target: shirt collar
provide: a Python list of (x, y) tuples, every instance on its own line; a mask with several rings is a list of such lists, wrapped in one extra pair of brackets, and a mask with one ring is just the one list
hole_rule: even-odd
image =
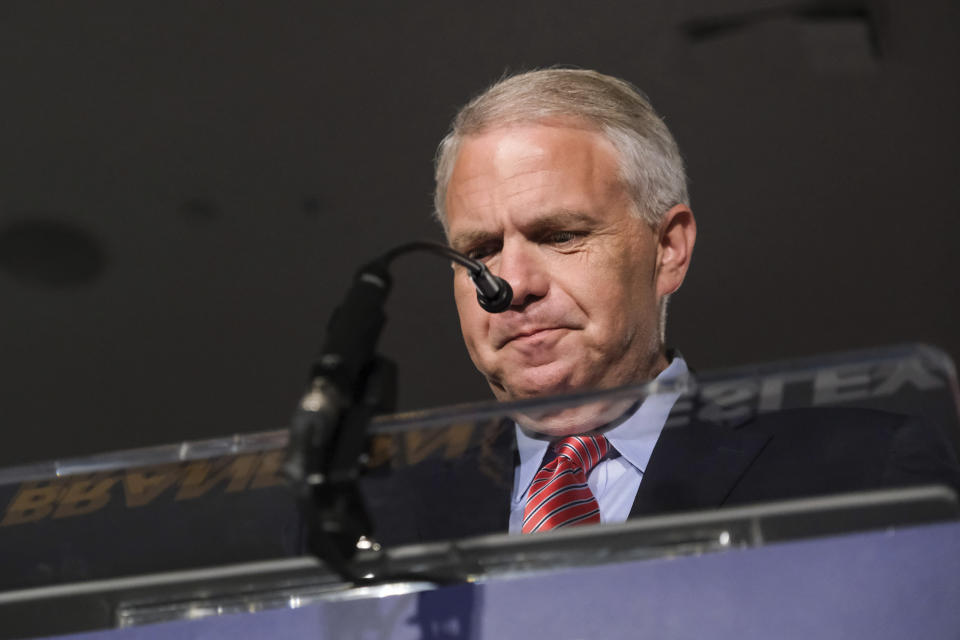
[[(676, 392), (656, 394), (647, 397), (633, 414), (622, 423), (605, 434), (609, 442), (625, 459), (642, 472), (645, 470), (652, 452), (672, 408), (682, 392)], [(688, 372), (688, 368), (682, 357), (677, 355), (670, 364), (656, 379), (661, 382), (671, 381), (685, 376)]]
[[(680, 391), (672, 393), (657, 394), (646, 398), (631, 416), (605, 434), (611, 446), (640, 471), (644, 471), (668, 416), (679, 395)], [(514, 478), (513, 500), (516, 504), (523, 499), (538, 470), (550, 444), (549, 440), (530, 437), (516, 424), (515, 429), (520, 463)], [(660, 382), (670, 381), (685, 376), (689, 370), (683, 358), (677, 353), (668, 366), (655, 379)]]

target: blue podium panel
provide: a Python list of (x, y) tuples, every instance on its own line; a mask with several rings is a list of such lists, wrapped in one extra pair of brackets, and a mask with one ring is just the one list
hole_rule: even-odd
[(872, 638), (960, 638), (960, 523), (951, 523), (816, 539), (692, 556), (677, 556), (634, 562), (490, 578), (480, 583), (409, 592), (415, 585), (355, 590), (342, 599), (289, 609), (223, 616), (68, 636), (75, 640), (159, 640), (190, 638), (221, 640), (318, 638), (415, 640), (433, 638), (488, 639), (546, 637), (559, 639), (618, 638)]

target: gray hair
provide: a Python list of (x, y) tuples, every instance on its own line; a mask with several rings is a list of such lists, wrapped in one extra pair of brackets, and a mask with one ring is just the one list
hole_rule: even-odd
[(636, 214), (653, 227), (658, 227), (666, 212), (676, 204), (689, 204), (684, 164), (675, 140), (642, 92), (628, 82), (590, 70), (556, 68), (531, 71), (501, 79), (467, 104), (457, 114), (448, 133), (439, 145), (435, 159), (434, 215), (447, 230), (445, 200), (449, 182), (463, 137), (495, 128), (556, 118), (573, 118), (598, 129), (611, 143), (620, 155), (620, 175), (631, 196)]

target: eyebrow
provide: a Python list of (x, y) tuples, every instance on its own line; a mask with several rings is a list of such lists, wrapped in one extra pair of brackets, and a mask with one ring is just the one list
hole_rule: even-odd
[(499, 237), (499, 232), (493, 232), (476, 229), (478, 230), (467, 230), (459, 232), (450, 239), (449, 244), (452, 249), (463, 252), (469, 248), (477, 246)]
[[(536, 216), (528, 222), (521, 225), (524, 233), (534, 235), (548, 231), (574, 227), (595, 227), (598, 221), (596, 217), (580, 210), (566, 209), (557, 209), (541, 215)], [(495, 231), (490, 231), (479, 229), (468, 229), (459, 232), (452, 236), (449, 243), (452, 248), (459, 251), (486, 243), (499, 238), (501, 234), (499, 230)]]
[(559, 209), (536, 217), (527, 224), (525, 226), (528, 232), (538, 233), (538, 232), (562, 229), (573, 227), (592, 227), (596, 225), (598, 221), (595, 217), (581, 210)]

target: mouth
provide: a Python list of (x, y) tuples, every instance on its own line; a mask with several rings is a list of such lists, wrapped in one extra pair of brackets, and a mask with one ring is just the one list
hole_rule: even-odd
[(511, 335), (501, 344), (501, 348), (509, 344), (514, 343), (522, 344), (534, 342), (551, 337), (558, 332), (562, 331), (563, 327), (544, 327), (540, 328), (530, 329), (517, 332)]

